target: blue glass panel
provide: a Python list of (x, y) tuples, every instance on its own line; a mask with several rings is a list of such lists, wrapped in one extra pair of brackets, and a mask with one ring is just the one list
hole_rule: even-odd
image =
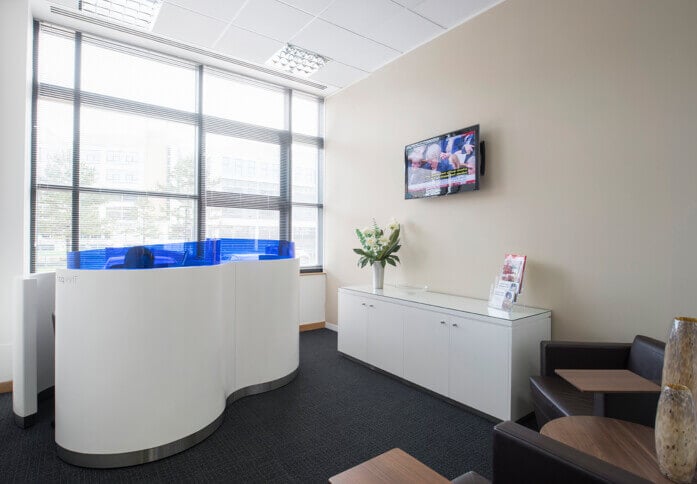
[(208, 239), (201, 242), (192, 242), (99, 249), (69, 252), (67, 259), (67, 268), (72, 269), (145, 269), (170, 267), (205, 266), (240, 260), (267, 260), (291, 258), (295, 257), (294, 242), (282, 240), (243, 239)]

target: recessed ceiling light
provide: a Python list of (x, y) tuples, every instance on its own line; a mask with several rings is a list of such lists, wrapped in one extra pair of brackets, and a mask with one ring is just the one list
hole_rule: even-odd
[(266, 64), (291, 73), (295, 75), (306, 77), (314, 73), (326, 64), (328, 59), (318, 54), (311, 52), (290, 44), (287, 44), (273, 55), (270, 59), (266, 61)]
[(162, 4), (162, 0), (80, 0), (80, 10), (107, 18), (143, 28), (151, 28)]

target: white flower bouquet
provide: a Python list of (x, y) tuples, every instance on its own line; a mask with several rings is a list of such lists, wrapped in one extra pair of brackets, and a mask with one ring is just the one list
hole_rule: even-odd
[(401, 247), (399, 238), (400, 232), (400, 224), (393, 219), (387, 226), (387, 232), (378, 226), (374, 219), (371, 227), (367, 227), (362, 230), (355, 229), (355, 232), (360, 242), (362, 247), (353, 249), (354, 252), (360, 256), (357, 264), (362, 268), (368, 264), (372, 265), (379, 262), (383, 268), (388, 264), (395, 266), (400, 260), (398, 256), (394, 255)]

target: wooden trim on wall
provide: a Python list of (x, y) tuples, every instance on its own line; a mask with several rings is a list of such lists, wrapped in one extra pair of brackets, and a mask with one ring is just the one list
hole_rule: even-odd
[(322, 321), (320, 322), (308, 323), (300, 324), (299, 329), (300, 332), (302, 332), (314, 330), (321, 329), (325, 327), (325, 323), (326, 322)]
[(8, 381), (4, 382), (0, 382), (0, 394), (3, 393), (9, 393), (13, 391), (13, 382), (11, 381)]

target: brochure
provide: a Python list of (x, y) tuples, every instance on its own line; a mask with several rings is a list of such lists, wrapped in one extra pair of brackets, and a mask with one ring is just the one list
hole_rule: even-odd
[(517, 283), (517, 290), (515, 294), (519, 294), (521, 292), (526, 259), (526, 255), (506, 254), (502, 271), (499, 280), (504, 281)]

